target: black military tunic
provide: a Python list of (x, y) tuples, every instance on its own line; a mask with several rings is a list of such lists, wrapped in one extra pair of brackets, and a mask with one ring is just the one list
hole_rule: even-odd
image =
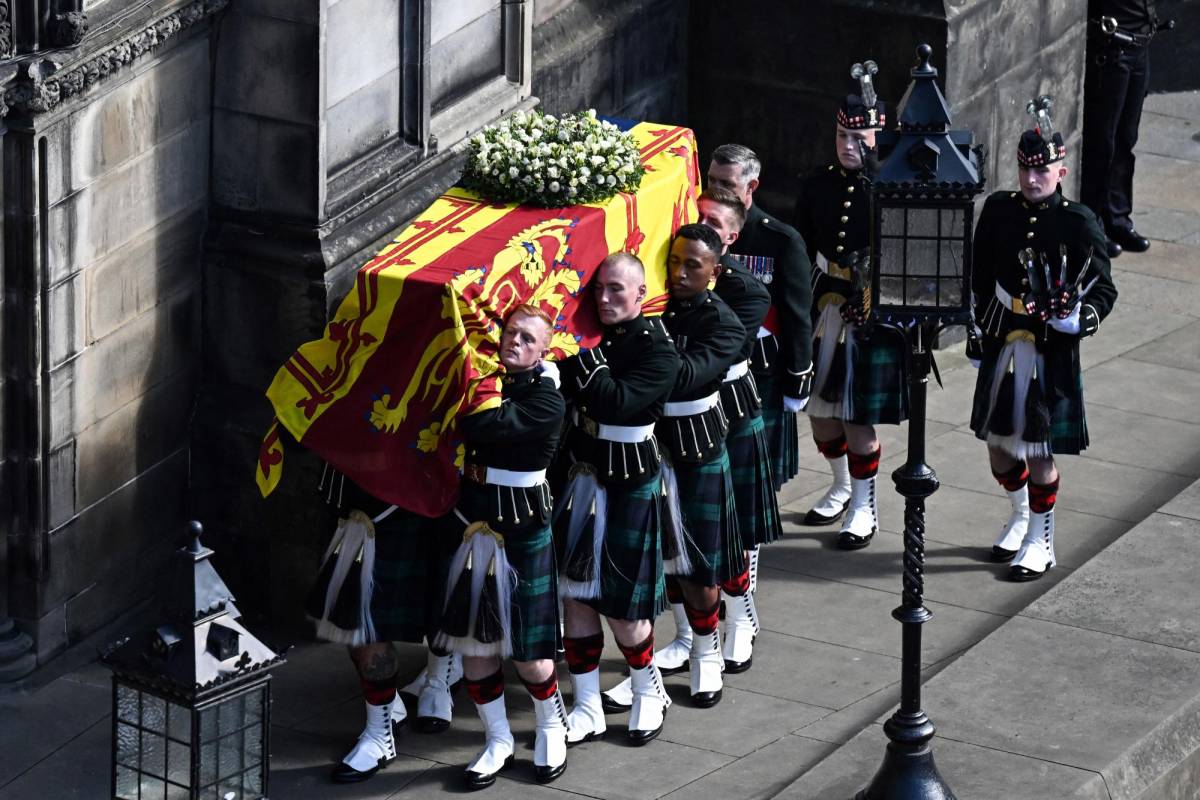
[(769, 350), (756, 353), (751, 365), (756, 374), (777, 376), (782, 394), (795, 397), (799, 392), (797, 376), (811, 367), (811, 263), (805, 243), (795, 229), (781, 222), (755, 205), (748, 209), (745, 223), (738, 238), (730, 248), (730, 254), (739, 259), (750, 273), (768, 287), (771, 298), (771, 307), (767, 327), (777, 331), (776, 342), (765, 345)]
[[(1079, 339), (1095, 332), (1114, 305), (1118, 293), (1112, 281), (1103, 232), (1095, 215), (1085, 206), (1056, 193), (1043, 203), (1031, 204), (1018, 192), (996, 192), (986, 200), (974, 234), (973, 287), (976, 321), (983, 333), (983, 356), (977, 384), (971, 424), (979, 439), (987, 439), (987, 419), (997, 358), (1014, 331), (1028, 331), (1044, 361), (1045, 374), (1041, 376), (1051, 416), (1051, 444), (1054, 453), (1077, 453), (1088, 445), (1079, 356)], [(1080, 304), (1080, 334), (1065, 334), (1025, 313), (1020, 302), (1028, 287), (1024, 269), (1018, 261), (1018, 253), (1027, 247), (1058, 264), (1060, 243), (1068, 248), (1068, 284), (1073, 283), (1090, 252), (1092, 258), (1083, 285), (1098, 277), (1097, 282)]]
[[(838, 165), (826, 165), (805, 177), (797, 198), (795, 223), (808, 248), (808, 255), (813, 261), (812, 316), (815, 329), (825, 306), (836, 304), (834, 311), (852, 296), (852, 272), (844, 264), (850, 255), (869, 248), (871, 218), (869, 197), (870, 185), (863, 172), (846, 170)], [(852, 384), (852, 416), (844, 421), (859, 424), (897, 424), (907, 417), (907, 395), (905, 383), (903, 340), (887, 331), (876, 329), (869, 332), (860, 328), (853, 330), (855, 343)], [(817, 388), (814, 384), (814, 401), (810, 401), (809, 414), (817, 415)], [(818, 253), (826, 258), (827, 265), (825, 271), (816, 266)]]
[[(499, 546), (515, 578), (509, 600), (508, 649), (494, 643), (496, 654), (510, 653), (518, 661), (555, 658), (559, 643), (559, 608), (556, 559), (550, 524), (552, 504), (548, 485), (544, 480), (531, 486), (510, 486), (513, 476), (488, 475), (488, 468), (524, 474), (547, 469), (555, 455), (565, 410), (565, 401), (552, 380), (543, 376), (539, 365), (527, 371), (503, 376), (501, 406), (459, 418), (457, 425), (465, 440), (464, 474), (456, 510), (445, 518), (447, 533), (468, 549), (473, 545), (463, 540), (464, 524), (483, 522), (504, 537)], [(444, 635), (436, 640), (439, 645), (471, 655), (492, 654), (473, 637)], [(448, 589), (461, 577), (451, 574)], [(475, 608), (483, 601), (474, 598)]]

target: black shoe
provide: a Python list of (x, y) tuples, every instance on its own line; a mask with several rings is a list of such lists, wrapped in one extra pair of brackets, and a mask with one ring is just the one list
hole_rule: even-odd
[(670, 668), (659, 667), (660, 674), (664, 676), (669, 676), (688, 672), (690, 668), (689, 661), (685, 661), (681, 666)]
[(1139, 253), (1145, 252), (1150, 248), (1151, 244), (1150, 240), (1142, 236), (1135, 230), (1131, 228), (1127, 230), (1119, 230), (1113, 231), (1109, 238), (1114, 241), (1125, 251)]
[(803, 520), (803, 524), (807, 526), (822, 526), (830, 524), (840, 519), (847, 509), (849, 505), (849, 500), (847, 500), (838, 512), (830, 516), (824, 515), (811, 508), (806, 514)]
[(1008, 575), (1009, 580), (1015, 582), (1027, 582), (1036, 580), (1045, 575), (1048, 570), (1038, 571), (1033, 571), (1024, 567), (1016, 566), (1011, 566)]
[(419, 733), (428, 734), (437, 734), (446, 731), (450, 726), (450, 721), (436, 717), (417, 717), (413, 726)]
[(1106, 243), (1107, 253), (1110, 259), (1118, 257), (1122, 252), (1122, 248), (1120, 244), (1110, 239), (1106, 239)]
[(875, 530), (865, 536), (859, 536), (848, 531), (843, 531), (839, 533), (837, 545), (839, 549), (848, 550), (857, 550), (862, 549), (868, 546), (875, 535)]
[(1006, 563), (1012, 561), (1018, 551), (1014, 550), (1010, 550), (998, 547), (999, 546), (993, 546), (991, 552), (992, 561), (996, 563)]
[(723, 691), (722, 688), (712, 692), (699, 692), (690, 695), (692, 705), (699, 708), (710, 708), (714, 706), (721, 700)]
[(360, 772), (344, 762), (339, 762), (331, 772), (331, 779), (333, 783), (345, 784), (361, 783), (373, 777), (380, 769), (390, 763), (392, 759), (380, 759), (379, 763), (372, 769)]
[(538, 783), (543, 784), (552, 782), (564, 773), (566, 768), (565, 759), (563, 763), (555, 767), (535, 765), (535, 779)]
[(634, 746), (643, 746), (659, 736), (665, 726), (661, 725), (657, 729), (650, 731), (629, 729), (627, 732), (627, 740)]
[[(568, 749), (588, 742), (601, 740), (606, 737), (607, 730), (603, 731), (593, 731), (589, 733), (583, 738), (577, 741), (567, 741), (566, 745)], [(609, 711), (608, 705), (604, 709), (606, 713), (620, 713), (623, 709), (626, 713), (632, 706), (626, 706), (622, 709), (613, 702), (612, 707), (618, 710)]]
[(509, 755), (497, 773), (486, 774), (469, 770), (464, 770), (464, 783), (468, 789), (475, 790), (486, 788), (494, 784), (499, 771), (504, 771), (509, 769), (513, 766), (515, 755)]
[[(607, 714), (616, 714), (628, 712), (632, 708), (632, 704), (622, 704), (610, 699), (606, 693), (602, 693), (601, 699), (603, 711)], [(589, 738), (580, 741), (591, 741), (590, 737), (595, 734), (589, 734)], [(601, 738), (599, 735), (595, 738)]]
[(747, 671), (752, 667), (753, 657), (743, 662), (737, 662), (726, 659), (724, 662), (724, 672), (727, 674), (739, 674)]

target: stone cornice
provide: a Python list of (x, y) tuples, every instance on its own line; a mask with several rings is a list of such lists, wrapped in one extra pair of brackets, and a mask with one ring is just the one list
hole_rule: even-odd
[(194, 0), (181, 8), (146, 24), (87, 59), (62, 69), (50, 58), (42, 57), (21, 65), (14, 79), (6, 84), (0, 97), (0, 117), (15, 111), (36, 115), (52, 111), (70, 97), (80, 94), (108, 78), (209, 16), (223, 9), (230, 0)]

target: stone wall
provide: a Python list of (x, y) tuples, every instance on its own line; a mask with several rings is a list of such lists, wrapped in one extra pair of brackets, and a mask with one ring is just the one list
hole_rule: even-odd
[(600, 113), (636, 119), (679, 124), (687, 121), (687, 37), (689, 5), (685, 0), (658, 2), (645, 0), (537, 0), (533, 56), (534, 70), (533, 91), (547, 111), (558, 113), (594, 108)]
[[(182, 537), (188, 475), (188, 431), (200, 369), (200, 245), (208, 208), (210, 28), (202, 12), (157, 40), (154, 49), (122, 50), (129, 60), (85, 91), (70, 92), (27, 82), (15, 97), (10, 87), (4, 144), (5, 200), (4, 328), (5, 428), (14, 434), (3, 440), (7, 536), (7, 612), (34, 638), (39, 663), (83, 639), (152, 593), (160, 566)], [(137, 17), (62, 59), (61, 76), (128, 36), (142, 36), (154, 18)]]
[[(989, 150), (989, 186), (1009, 186), (1015, 181), (1015, 167), (1009, 155), (1025, 121), (1024, 104), (1034, 92), (1054, 94), (1059, 102), (1056, 120), (1071, 144), (1078, 142), (1081, 114), (1085, 0), (905, 0), (814, 0), (805, 4), (802, 17), (795, 3), (767, 0), (731, 25), (728, 8), (705, 4), (693, 7), (689, 48), (689, 120), (698, 133), (703, 158), (722, 142), (738, 141), (755, 149), (764, 159), (762, 206), (788, 219), (800, 175), (833, 159), (834, 114), (841, 99), (858, 86), (849, 76), (850, 64), (872, 58), (880, 67), (877, 83), (880, 96), (894, 109), (907, 85), (917, 43), (930, 43), (945, 94), (952, 106), (955, 127), (972, 129)], [(1067, 190), (1073, 194), (1078, 180), (1073, 172)]]

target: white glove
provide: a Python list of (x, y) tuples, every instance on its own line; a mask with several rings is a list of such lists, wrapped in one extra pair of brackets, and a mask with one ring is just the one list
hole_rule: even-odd
[(785, 396), (783, 398), (783, 403), (785, 411), (790, 412), (801, 412), (806, 406), (809, 398), (796, 398)]
[(976, 369), (979, 369), (981, 365), (981, 360), (977, 359), (968, 359), (972, 367)]
[(1080, 310), (1077, 305), (1072, 311), (1070, 315), (1063, 319), (1052, 316), (1048, 322), (1050, 326), (1061, 333), (1073, 335), (1078, 335), (1080, 331)]
[(540, 376), (552, 382), (556, 389), (560, 388), (561, 382), (559, 370), (555, 362), (543, 360), (541, 363)]

